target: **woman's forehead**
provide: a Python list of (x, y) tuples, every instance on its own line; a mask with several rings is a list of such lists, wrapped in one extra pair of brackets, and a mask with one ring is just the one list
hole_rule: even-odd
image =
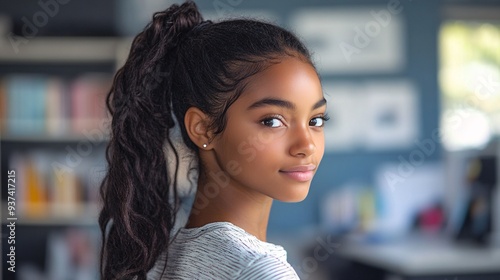
[[(265, 98), (272, 98), (286, 100), (293, 102), (297, 102), (304, 98), (311, 99), (311, 102), (315, 102), (321, 99), (323, 95), (320, 80), (313, 66), (308, 63), (296, 58), (290, 57), (283, 60), (269, 67), (258, 75), (256, 75), (250, 79), (245, 89), (240, 98), (247, 103), (256, 101)], [(299, 102), (298, 106), (302, 105)]]

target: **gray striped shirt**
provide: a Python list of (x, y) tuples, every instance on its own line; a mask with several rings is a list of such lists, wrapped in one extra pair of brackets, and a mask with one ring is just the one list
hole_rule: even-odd
[(295, 271), (287, 261), (287, 254), (283, 247), (266, 242), (261, 241), (244, 230), (228, 222), (213, 222), (198, 228), (181, 228), (168, 249), (169, 255), (166, 269), (161, 277), (166, 255), (162, 254), (148, 274), (148, 279), (253, 279), (257, 280), (270, 279), (299, 279)]

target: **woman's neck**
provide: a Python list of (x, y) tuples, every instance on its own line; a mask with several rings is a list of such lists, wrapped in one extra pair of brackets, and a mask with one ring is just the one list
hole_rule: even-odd
[(272, 203), (272, 198), (257, 192), (251, 190), (229, 179), (230, 177), (224, 174), (223, 171), (212, 172), (210, 176), (200, 175), (195, 201), (186, 228), (199, 227), (209, 223), (224, 221), (230, 222), (255, 236), (262, 241), (266, 241), (266, 234), (270, 211)]

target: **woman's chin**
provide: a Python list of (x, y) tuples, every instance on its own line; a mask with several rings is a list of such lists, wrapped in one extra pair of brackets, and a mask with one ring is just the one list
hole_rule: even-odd
[(306, 186), (301, 186), (287, 193), (282, 194), (278, 197), (276, 199), (282, 202), (292, 203), (299, 202), (303, 201), (307, 196), (309, 191), (309, 185)]

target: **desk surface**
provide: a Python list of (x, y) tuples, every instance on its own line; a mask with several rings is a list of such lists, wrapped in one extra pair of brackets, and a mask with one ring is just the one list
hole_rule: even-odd
[(443, 239), (417, 238), (414, 237), (388, 244), (350, 244), (340, 247), (339, 254), (350, 259), (387, 270), (410, 276), (466, 273), (500, 273), (500, 247), (490, 248), (483, 248), (454, 244), (450, 241)]

